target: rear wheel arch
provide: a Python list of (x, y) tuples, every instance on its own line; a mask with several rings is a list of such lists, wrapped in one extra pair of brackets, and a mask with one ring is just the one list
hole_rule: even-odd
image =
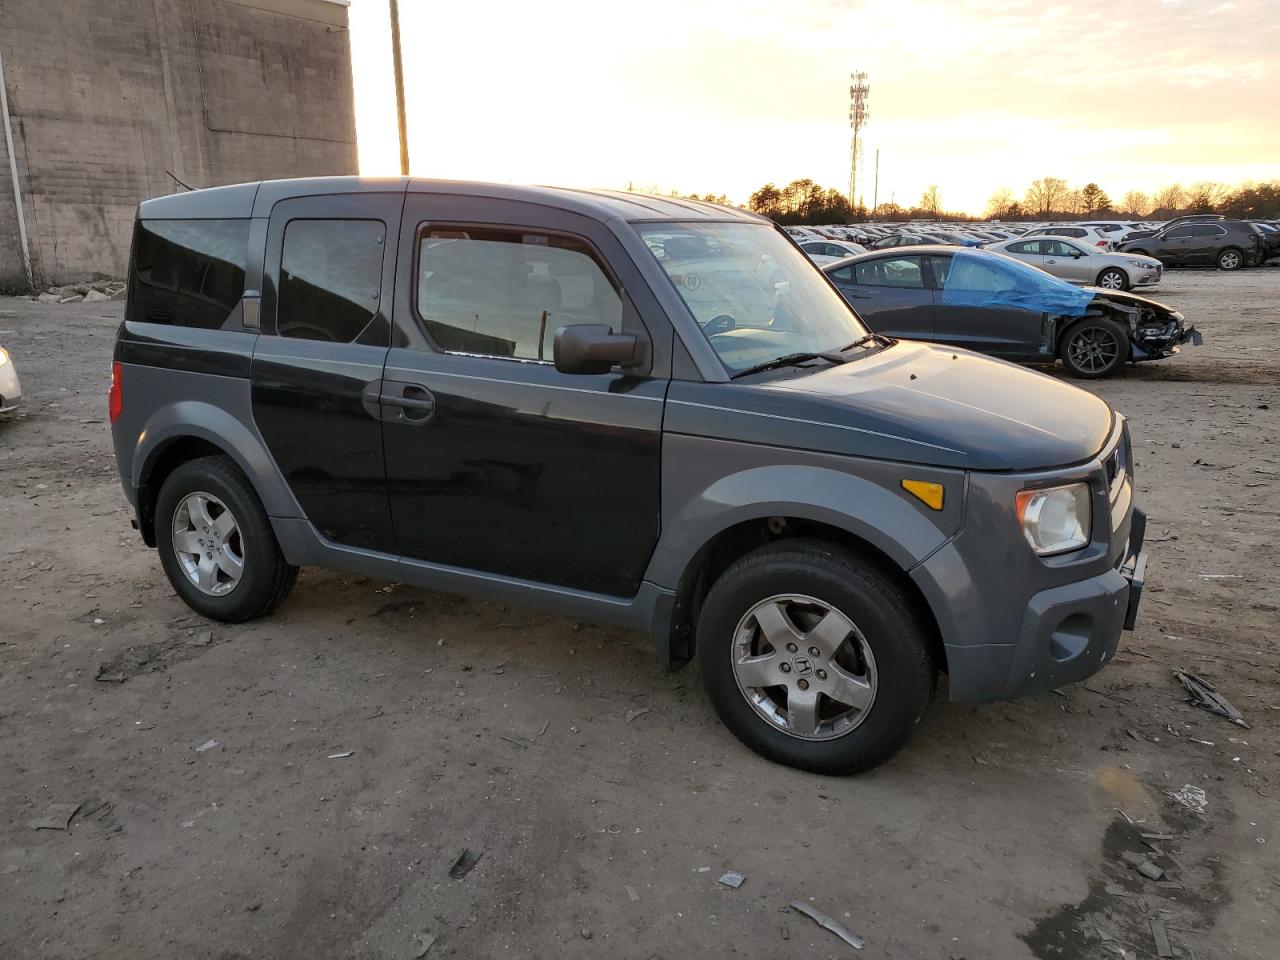
[(891, 556), (864, 537), (828, 523), (795, 516), (775, 515), (738, 522), (718, 532), (699, 549), (687, 565), (677, 587), (669, 624), (668, 667), (676, 670), (692, 659), (696, 651), (696, 627), (703, 602), (718, 578), (743, 557), (762, 546), (785, 543), (789, 540), (826, 543), (863, 559), (899, 587), (915, 608), (927, 630), (933, 663), (945, 672), (947, 668), (946, 655), (938, 622), (926, 597), (904, 568)]

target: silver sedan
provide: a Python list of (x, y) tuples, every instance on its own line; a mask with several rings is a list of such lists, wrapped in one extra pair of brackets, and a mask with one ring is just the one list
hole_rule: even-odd
[(17, 411), (21, 402), (21, 387), (10, 356), (4, 348), (0, 346), (0, 419), (10, 416)]
[(1162, 265), (1157, 259), (1143, 255), (1102, 252), (1074, 239), (1061, 237), (1038, 237), (1029, 239), (1015, 239), (987, 245), (985, 249), (1001, 253), (1038, 267), (1054, 276), (1075, 284), (1092, 285), (1111, 290), (1124, 290), (1158, 283), (1162, 275)]

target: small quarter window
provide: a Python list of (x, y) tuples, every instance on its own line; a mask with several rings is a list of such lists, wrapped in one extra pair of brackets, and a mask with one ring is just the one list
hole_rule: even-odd
[(567, 236), (514, 229), (451, 226), (426, 228), (420, 232), (416, 298), (418, 312), (435, 342), (446, 351), (533, 360), (551, 360), (555, 331), (568, 324), (596, 323), (621, 331), (622, 299), (584, 242)]
[(248, 219), (224, 220), (138, 220), (135, 230), (127, 320), (211, 329), (222, 328), (244, 293), (249, 227)]
[(283, 242), (277, 312), (277, 333), (285, 337), (344, 343), (355, 340), (379, 311), (386, 226), (379, 220), (293, 220), (287, 224)]

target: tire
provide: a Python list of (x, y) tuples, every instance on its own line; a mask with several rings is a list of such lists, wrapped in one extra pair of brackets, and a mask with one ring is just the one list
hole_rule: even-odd
[[(703, 605), (697, 629), (697, 653), (707, 693), (719, 717), (740, 741), (768, 760), (816, 773), (842, 775), (868, 770), (888, 760), (906, 744), (931, 700), (936, 673), (923, 620), (903, 590), (870, 563), (837, 546), (810, 540), (789, 540), (762, 547), (741, 558), (716, 580)], [(771, 645), (761, 623), (767, 623), (779, 647)], [(785, 650), (787, 638), (794, 638), (796, 650)], [(800, 707), (800, 697), (809, 698), (810, 711)], [(827, 690), (850, 699), (832, 700)], [(755, 687), (753, 680), (778, 682)]]
[(1084, 379), (1098, 379), (1111, 376), (1120, 369), (1130, 356), (1130, 343), (1126, 332), (1117, 322), (1101, 317), (1090, 317), (1079, 321), (1068, 328), (1061, 340), (1059, 353), (1064, 365), (1073, 377)]
[(1125, 291), (1129, 289), (1130, 285), (1129, 277), (1125, 271), (1116, 267), (1108, 267), (1100, 272), (1097, 278), (1096, 286), (1106, 289)]
[(163, 482), (156, 503), (156, 540), (162, 566), (176, 593), (192, 610), (210, 619), (231, 623), (247, 621), (272, 611), (288, 594), (296, 582), (298, 569), (285, 561), (262, 506), (243, 473), (226, 457), (207, 457), (186, 462), (175, 469)]
[(1237, 270), (1246, 265), (1245, 256), (1238, 248), (1229, 247), (1221, 250), (1217, 258), (1217, 265), (1219, 269), (1227, 271)]

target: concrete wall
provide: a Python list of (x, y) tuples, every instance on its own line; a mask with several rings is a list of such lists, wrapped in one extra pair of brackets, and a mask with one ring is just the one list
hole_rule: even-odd
[[(270, 178), (355, 173), (357, 168), (353, 99), (346, 5), (332, 0), (0, 0), (0, 39), (24, 209), (38, 285), (81, 279), (95, 272), (122, 277), (126, 268), (134, 209), (139, 200), (180, 190), (165, 170), (194, 187)], [(0, 287), (25, 285), (7, 156), (0, 136)]]

